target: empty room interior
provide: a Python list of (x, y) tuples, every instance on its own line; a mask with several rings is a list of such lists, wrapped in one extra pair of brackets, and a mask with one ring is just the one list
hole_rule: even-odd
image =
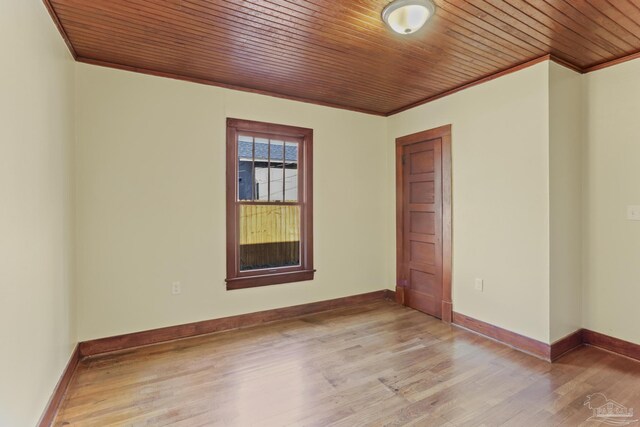
[(629, 426), (640, 425), (640, 0), (0, 0), (0, 44), (4, 53), (0, 70), (0, 315), (0, 427), (97, 426)]

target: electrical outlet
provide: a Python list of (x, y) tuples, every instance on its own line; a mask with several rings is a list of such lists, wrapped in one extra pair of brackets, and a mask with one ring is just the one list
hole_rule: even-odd
[(476, 278), (475, 281), (475, 286), (474, 286), (476, 291), (483, 292), (483, 279), (479, 278)]
[(629, 220), (640, 221), (640, 206), (635, 205), (637, 206), (628, 206), (627, 219)]
[(181, 294), (181, 283), (179, 282), (173, 282), (172, 284), (171, 291), (172, 295), (176, 295)]

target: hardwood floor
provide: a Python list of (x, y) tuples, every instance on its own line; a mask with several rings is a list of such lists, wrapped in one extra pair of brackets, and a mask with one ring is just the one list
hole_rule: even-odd
[(581, 347), (551, 364), (386, 300), (347, 309), (341, 309), (239, 330), (186, 339), (83, 360), (74, 377), (54, 425), (91, 426), (305, 426), (401, 426), (562, 426), (599, 425), (593, 421), (585, 421), (593, 414), (584, 404), (588, 395), (598, 392), (640, 413), (640, 363), (591, 347)]

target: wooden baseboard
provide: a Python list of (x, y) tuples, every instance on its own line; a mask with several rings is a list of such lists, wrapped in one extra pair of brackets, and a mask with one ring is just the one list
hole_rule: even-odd
[(85, 357), (147, 345), (200, 335), (251, 326), (273, 321), (293, 318), (305, 315), (386, 299), (395, 298), (394, 292), (386, 289), (378, 291), (335, 299), (276, 309), (179, 325), (81, 342), (79, 345), (81, 357)]
[(453, 311), (453, 324), (457, 325), (502, 343), (513, 348), (553, 363), (567, 353), (583, 345), (589, 345), (640, 361), (640, 345), (586, 329), (580, 329), (558, 340), (551, 344), (547, 344), (459, 313)]
[(616, 354), (628, 357), (640, 361), (640, 344), (633, 343), (617, 338), (586, 329), (581, 329), (555, 342), (551, 346), (551, 360), (554, 361), (570, 351), (583, 345), (588, 345), (606, 350)]
[(39, 427), (48, 427), (52, 424), (60, 406), (72, 377), (75, 372), (81, 358), (80, 354), (79, 345), (76, 346), (62, 374), (42, 415), (40, 420), (37, 425)]
[(396, 289), (395, 294), (396, 298), (395, 300), (398, 304), (405, 305), (405, 298), (404, 291), (404, 287), (400, 286), (396, 286)]
[(393, 290), (389, 289), (385, 289), (384, 299), (387, 300), (395, 302), (396, 300), (396, 292)]
[(558, 359), (570, 351), (583, 345), (583, 331), (584, 330), (580, 329), (556, 341), (549, 346), (549, 358), (552, 362)]
[(622, 355), (640, 361), (640, 344), (633, 343), (617, 338), (586, 329), (582, 329), (582, 340), (584, 344), (604, 349), (614, 353)]
[(487, 337), (518, 350), (542, 359), (547, 361), (551, 361), (550, 356), (550, 349), (548, 344), (539, 341), (496, 326), (453, 311), (452, 323), (459, 326)]

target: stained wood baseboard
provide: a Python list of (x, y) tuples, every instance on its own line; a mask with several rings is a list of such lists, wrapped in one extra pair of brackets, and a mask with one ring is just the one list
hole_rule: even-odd
[(385, 289), (384, 292), (384, 299), (387, 300), (395, 302), (396, 300), (396, 291), (389, 289)]
[(572, 333), (556, 341), (549, 345), (549, 360), (553, 362), (572, 350), (579, 347), (583, 345), (583, 329), (578, 329)]
[(396, 295), (393, 291), (387, 289), (368, 293), (294, 306), (203, 321), (126, 334), (87, 341), (79, 343), (81, 357), (90, 356), (184, 338), (256, 325), (268, 322), (293, 318), (301, 316), (355, 305), (385, 299), (394, 299)]
[(583, 344), (590, 345), (596, 347), (640, 361), (640, 344), (636, 344), (600, 333), (586, 329), (582, 329), (582, 338)]
[(568, 335), (550, 344), (545, 343), (470, 317), (454, 311), (452, 323), (459, 326), (487, 337), (518, 350), (550, 362), (554, 362), (570, 351), (583, 345), (589, 345), (640, 361), (640, 345), (586, 329), (579, 329)]
[(51, 397), (37, 425), (39, 427), (47, 427), (52, 424), (61, 403), (67, 390), (68, 386), (81, 358), (80, 354), (79, 345), (76, 346), (58, 382), (55, 387)]
[(632, 343), (624, 340), (587, 329), (581, 329), (555, 342), (551, 346), (551, 357), (552, 361), (557, 359), (569, 351), (582, 345), (588, 345), (606, 350), (610, 352), (640, 361), (640, 344)]
[(550, 345), (491, 324), (470, 317), (454, 311), (452, 318), (452, 323), (459, 326), (502, 343), (513, 348), (550, 362)]

